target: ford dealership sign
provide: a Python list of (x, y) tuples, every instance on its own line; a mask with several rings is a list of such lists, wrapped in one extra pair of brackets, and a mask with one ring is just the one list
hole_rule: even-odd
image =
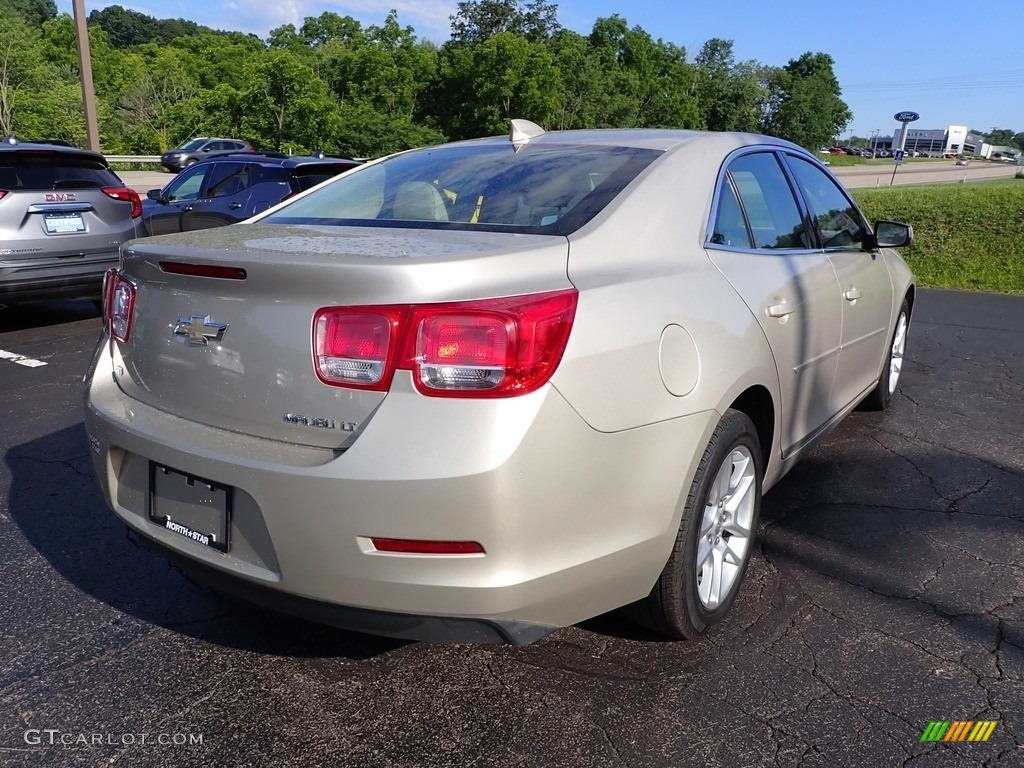
[(917, 120), (921, 117), (918, 113), (911, 111), (902, 111), (894, 115), (895, 120), (904, 123), (912, 122)]

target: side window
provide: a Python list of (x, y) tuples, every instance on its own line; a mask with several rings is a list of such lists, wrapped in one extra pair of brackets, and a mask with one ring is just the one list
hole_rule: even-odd
[(811, 247), (811, 240), (806, 229), (793, 192), (774, 153), (755, 153), (741, 156), (729, 165), (728, 174), (734, 184), (747, 217), (756, 249), (806, 249)]
[(833, 180), (819, 168), (801, 158), (789, 156), (787, 161), (795, 176), (799, 187), (815, 220), (821, 236), (821, 241), (825, 248), (862, 249), (866, 238), (866, 228), (859, 212)]
[(719, 199), (716, 218), (710, 243), (748, 249), (752, 247), (749, 231), (747, 227), (733, 187), (732, 180), (727, 175), (722, 186)]
[(220, 141), (209, 142), (204, 148), (203, 147), (204, 151), (219, 151), (225, 149), (225, 143)]
[(202, 190), (203, 182), (210, 167), (209, 165), (204, 165), (182, 172), (167, 188), (169, 201), (184, 200), (190, 200), (198, 198)]
[(245, 163), (233, 163), (217, 162), (210, 174), (207, 196), (213, 198), (231, 196), (247, 188), (250, 183), (250, 166)]

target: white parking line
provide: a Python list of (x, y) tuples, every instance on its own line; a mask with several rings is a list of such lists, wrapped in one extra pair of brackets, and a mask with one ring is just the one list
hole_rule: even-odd
[(46, 362), (27, 357), (16, 353), (0, 349), (0, 359), (7, 360), (26, 367), (38, 367), (47, 365)]

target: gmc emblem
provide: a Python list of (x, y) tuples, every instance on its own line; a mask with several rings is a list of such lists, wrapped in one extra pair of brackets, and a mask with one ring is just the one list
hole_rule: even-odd
[(64, 202), (75, 201), (76, 197), (74, 193), (46, 193), (43, 199), (47, 202)]

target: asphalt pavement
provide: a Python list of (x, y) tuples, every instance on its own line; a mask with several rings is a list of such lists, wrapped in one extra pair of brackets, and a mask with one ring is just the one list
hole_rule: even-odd
[[(901, 393), (888, 413), (855, 413), (765, 497), (758, 548), (738, 601), (726, 621), (700, 643), (666, 642), (611, 615), (558, 631), (530, 647), (443, 645), (386, 640), (308, 624), (228, 602), (189, 581), (130, 535), (105, 507), (93, 477), (81, 415), (81, 380), (101, 326), (90, 302), (50, 302), (0, 310), (0, 351), (0, 383), (5, 416), (0, 422), (0, 761), (2, 766), (544, 766), (914, 766), (1022, 766), (1024, 757), (1024, 297), (922, 291), (915, 309)], [(996, 722), (987, 742), (921, 741), (932, 721)]]

